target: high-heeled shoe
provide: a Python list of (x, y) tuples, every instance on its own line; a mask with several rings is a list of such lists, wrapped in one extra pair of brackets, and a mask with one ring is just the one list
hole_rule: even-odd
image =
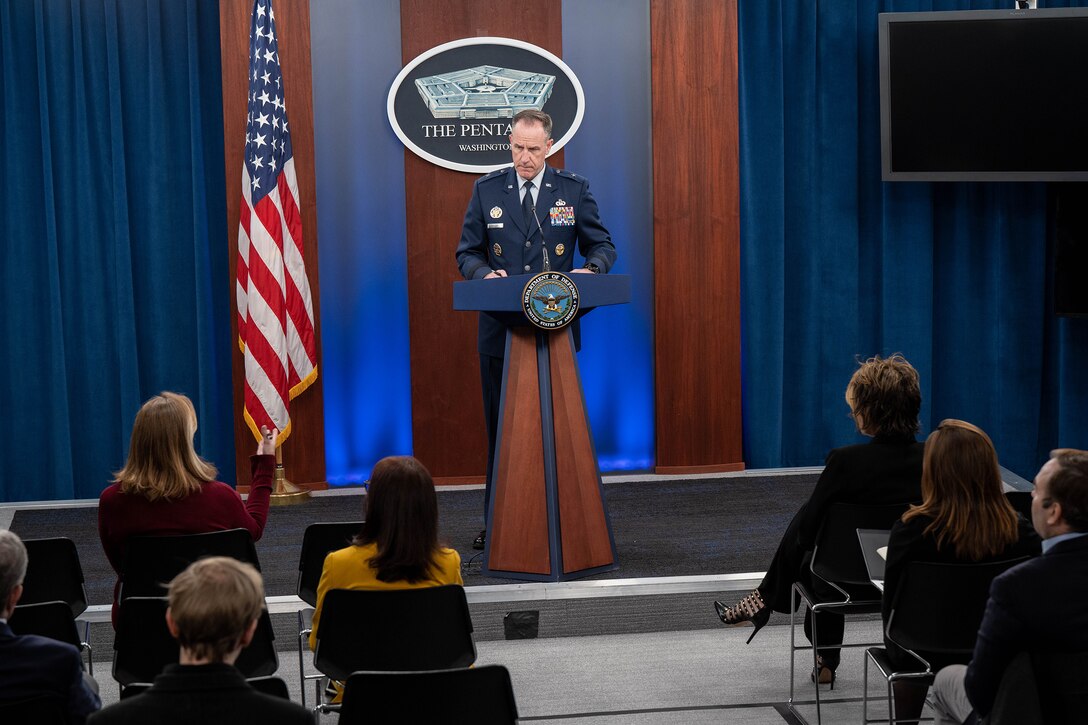
[(714, 602), (716, 612), (721, 621), (728, 626), (735, 626), (748, 621), (752, 622), (754, 629), (746, 643), (750, 643), (759, 630), (769, 622), (770, 610), (764, 602), (758, 590), (755, 590), (743, 598), (733, 607), (728, 607), (718, 600)]
[(830, 690), (833, 690), (837, 671), (824, 664), (822, 657), (817, 657), (817, 663), (811, 674), (811, 680), (819, 685), (825, 684), (830, 685)]

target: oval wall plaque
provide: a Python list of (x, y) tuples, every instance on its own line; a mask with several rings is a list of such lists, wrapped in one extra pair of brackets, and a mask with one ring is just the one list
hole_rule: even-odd
[(521, 110), (533, 108), (545, 111), (553, 118), (553, 153), (563, 147), (576, 133), (584, 114), (584, 94), (576, 75), (560, 58), (538, 46), (510, 38), (480, 37), (456, 40), (432, 48), (409, 62), (395, 78), (387, 98), (387, 113), (393, 129), (405, 146), (427, 161), (449, 169), (473, 173), (486, 173), (511, 164), (509, 141), (512, 117)]

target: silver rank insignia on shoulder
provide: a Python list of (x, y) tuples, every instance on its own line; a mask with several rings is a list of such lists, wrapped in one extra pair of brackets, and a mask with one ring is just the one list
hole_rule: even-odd
[(565, 245), (561, 243), (556, 245), (555, 249), (555, 253), (560, 256), (564, 254), (565, 250)]
[(501, 256), (502, 254), (502, 248), (500, 244), (496, 242), (493, 246), (493, 251), (496, 256)]
[(491, 218), (496, 219), (500, 218), (503, 213), (502, 209), (498, 206), (491, 207), (490, 214)]

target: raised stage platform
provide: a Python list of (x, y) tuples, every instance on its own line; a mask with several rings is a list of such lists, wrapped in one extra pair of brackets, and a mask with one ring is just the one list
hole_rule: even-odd
[[(444, 487), (439, 490), (440, 540), (459, 551), (464, 563), (464, 578), (478, 640), (503, 639), (502, 617), (509, 611), (539, 610), (541, 637), (693, 630), (720, 626), (710, 605), (714, 598), (732, 599), (757, 585), (787, 523), (808, 496), (818, 476), (820, 468), (792, 468), (685, 477), (649, 475), (605, 476), (605, 492), (618, 552), (619, 569), (578, 581), (561, 583), (518, 583), (481, 575), (479, 553), (471, 549), (471, 541), (482, 526), (483, 486)], [(295, 612), (303, 605), (295, 596), (300, 545), (305, 527), (313, 522), (360, 520), (363, 514), (365, 492), (359, 487), (317, 493), (307, 504), (272, 508), (263, 538), (256, 544), (281, 650), (294, 647)], [(90, 608), (85, 617), (96, 624), (92, 628), (92, 643), (97, 651), (112, 649), (112, 630), (108, 623), (114, 576), (98, 541), (96, 500), (15, 503), (0, 505), (0, 527), (9, 527), (25, 539), (64, 535), (76, 542), (85, 576)], [(1030, 482), (1003, 470), (1010, 488), (1030, 489)]]

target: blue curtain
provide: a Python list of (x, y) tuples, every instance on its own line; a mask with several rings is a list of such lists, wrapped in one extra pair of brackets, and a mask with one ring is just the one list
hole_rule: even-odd
[(215, 0), (0, 0), (0, 237), (4, 241), (0, 279), (0, 411), (0, 500), (54, 499), (96, 497), (125, 458), (133, 417), (143, 400), (164, 388), (186, 393), (194, 400), (199, 418), (198, 449), (232, 481), (234, 465), (230, 370), (230, 340), (218, 8)]
[(966, 418), (992, 435), (1003, 465), (1030, 478), (1054, 446), (1088, 447), (1088, 320), (1056, 318), (1052, 310), (1053, 188), (1041, 183), (882, 183), (880, 175), (877, 13), (887, 11), (982, 9), (1011, 6), (1009, 1), (981, 2), (739, 0), (744, 434), (745, 458), (750, 468), (819, 464), (829, 448), (860, 440), (846, 414), (843, 392), (857, 358), (902, 351), (920, 371), (923, 384), (923, 435), (945, 417)]

